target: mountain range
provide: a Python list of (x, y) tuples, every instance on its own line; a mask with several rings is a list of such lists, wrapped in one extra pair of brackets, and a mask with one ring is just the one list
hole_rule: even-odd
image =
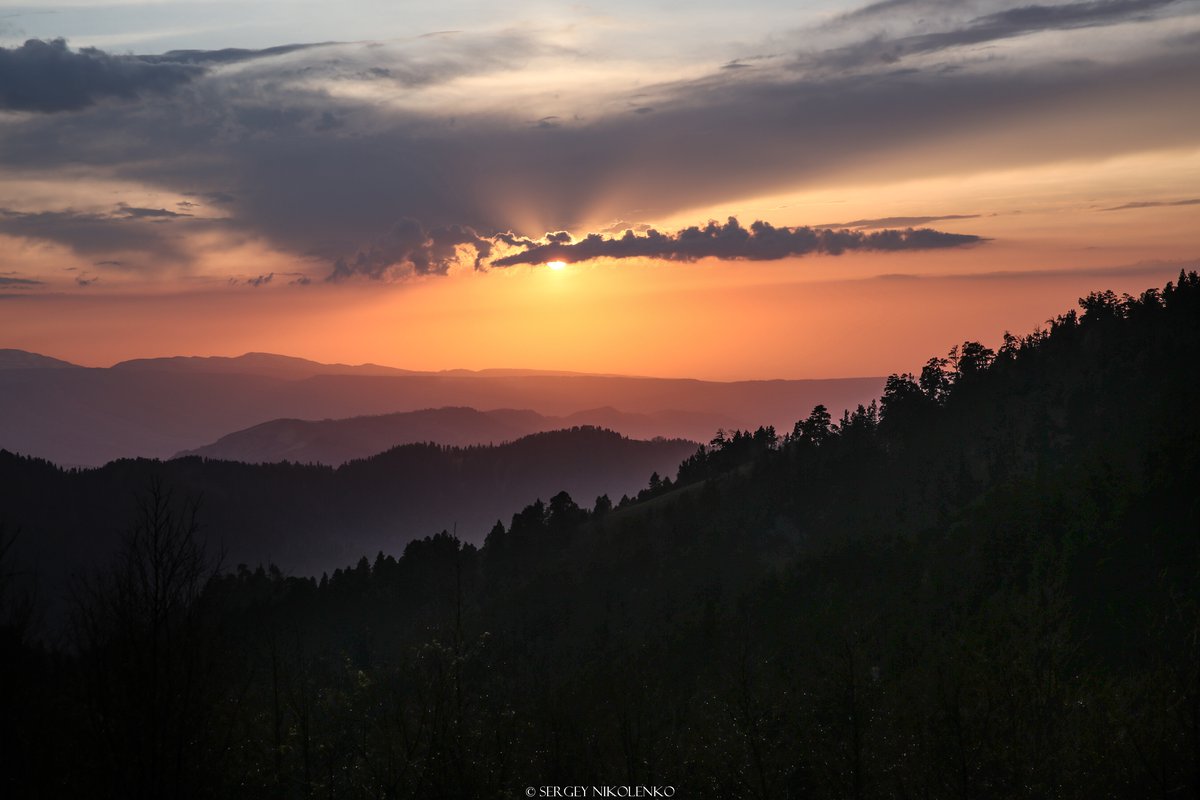
[[(765, 423), (787, 428), (817, 402), (837, 411), (870, 401), (882, 391), (882, 378), (724, 382), (516, 370), (412, 372), (374, 365), (332, 365), (267, 354), (249, 354), (235, 358), (175, 358), (126, 361), (107, 368), (83, 368), (40, 355), (9, 350), (0, 359), (0, 447), (67, 466), (97, 466), (121, 457), (166, 458), (212, 445), (223, 436), (277, 420), (325, 420), (453, 407), (480, 409), (523, 409), (540, 415), (565, 417), (564, 424), (587, 423), (607, 426), (634, 437), (670, 436), (707, 442), (719, 427), (747, 427)], [(403, 440), (436, 440), (434, 427), (427, 433), (411, 427), (406, 435), (379, 445), (375, 453)], [(274, 460), (278, 448), (253, 460)], [(346, 445), (342, 452), (365, 454), (354, 445)], [(481, 433), (476, 442), (497, 441)]]
[(609, 429), (637, 439), (671, 438), (684, 439), (698, 430), (715, 430), (734, 427), (730, 418), (697, 412), (660, 412), (652, 414), (631, 414), (611, 408), (591, 409), (564, 416), (549, 416), (526, 410), (505, 409), (482, 411), (464, 407), (450, 407), (389, 414), (317, 421), (278, 419), (232, 433), (210, 444), (178, 453), (175, 457), (195, 456), (252, 463), (291, 462), (336, 465), (373, 455), (396, 445), (425, 442), (459, 446), (505, 443), (533, 433), (586, 426)]

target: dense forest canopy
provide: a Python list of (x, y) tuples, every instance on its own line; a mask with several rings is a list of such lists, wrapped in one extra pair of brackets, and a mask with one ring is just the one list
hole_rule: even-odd
[(836, 417), (824, 406), (800, 411), (793, 429), (722, 432), (633, 498), (574, 498), (562, 492), (496, 523), (480, 548), (444, 532), (411, 542), (399, 556), (377, 552), (321, 577), (290, 577), (269, 564), (216, 570), (190, 499), (160, 481), (143, 487), (117, 559), (77, 588), (71, 637), (53, 646), (38, 641), (27, 602), (3, 596), (7, 781), (17, 792), (132, 797), (512, 797), (529, 786), (591, 784), (674, 785), (680, 798), (1200, 797), (1200, 381), (1200, 275), (1188, 274), (1137, 297), (1095, 292), (1045, 327), (992, 348), (967, 341), (909, 373), (889, 376), (881, 400)]

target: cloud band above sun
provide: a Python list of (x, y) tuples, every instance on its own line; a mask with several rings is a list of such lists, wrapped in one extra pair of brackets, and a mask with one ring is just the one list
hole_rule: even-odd
[(921, 228), (866, 230), (778, 226), (759, 220), (744, 228), (734, 216), (722, 224), (712, 220), (703, 226), (691, 226), (674, 233), (664, 233), (651, 228), (640, 234), (631, 229), (614, 238), (591, 232), (577, 242), (567, 231), (549, 233), (537, 240), (506, 233), (486, 237), (465, 226), (427, 228), (411, 218), (397, 222), (388, 233), (351, 258), (339, 258), (327, 279), (336, 283), (355, 277), (389, 281), (409, 275), (445, 274), (455, 265), (464, 264), (475, 269), (547, 264), (553, 269), (562, 269), (565, 264), (596, 259), (651, 259), (689, 262), (704, 259), (766, 261), (817, 254), (838, 255), (850, 251), (889, 252), (967, 247), (987, 241), (983, 237)]
[(688, 261), (710, 258), (725, 260), (774, 260), (813, 254), (839, 255), (848, 251), (878, 251), (923, 250), (976, 245), (985, 240), (977, 235), (948, 233), (926, 228), (884, 229), (870, 232), (842, 229), (774, 226), (764, 221), (756, 221), (746, 228), (736, 218), (730, 217), (724, 225), (711, 221), (702, 227), (692, 226), (669, 235), (651, 229), (640, 235), (629, 229), (621, 237), (609, 238), (594, 233), (577, 242), (557, 240), (530, 245), (523, 251), (495, 259), (491, 266), (503, 267), (521, 264), (565, 263), (602, 258), (622, 259), (635, 258)]

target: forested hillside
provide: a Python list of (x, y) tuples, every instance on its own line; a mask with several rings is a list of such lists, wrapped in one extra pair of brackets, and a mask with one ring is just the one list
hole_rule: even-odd
[(47, 462), (0, 451), (0, 523), (16, 534), (12, 561), (35, 578), (40, 592), (56, 607), (67, 577), (89, 565), (109, 561), (139, 508), (141, 495), (156, 483), (183, 505), (194, 504), (199, 532), (227, 569), (270, 560), (289, 574), (319, 574), (368, 552), (401, 550), (409, 541), (442, 529), (457, 530), (464, 541), (480, 542), (492, 524), (538, 496), (546, 498), (565, 490), (580, 496), (634, 492), (654, 471), (669, 471), (696, 444), (683, 440), (637, 441), (598, 428), (580, 427), (536, 434), (497, 446), (450, 447), (427, 443), (403, 445), (338, 467), (289, 463), (259, 465), (188, 457), (164, 462), (147, 459), (119, 460), (97, 469), (65, 470)]
[[(128, 362), (106, 369), (43, 368), (54, 359), (11, 351), (0, 359), (0, 449), (43, 458), (63, 466), (100, 466), (120, 458), (169, 458), (182, 451), (200, 448), (234, 432), (279, 419), (319, 420), (390, 414), (434, 408), (523, 409), (561, 418), (604, 408), (619, 409), (620, 414), (588, 414), (553, 427), (589, 424), (612, 427), (633, 438), (677, 437), (698, 441), (711, 435), (711, 419), (726, 419), (742, 426), (789, 421), (795, 409), (821, 402), (840, 409), (877, 397), (883, 377), (794, 380), (711, 381), (505, 370), (473, 372), (413, 373), (371, 366), (347, 367), (265, 355), (233, 359), (175, 358)], [(434, 430), (411, 441), (437, 441)]]
[(13, 601), (5, 641), (5, 718), (22, 734), (6, 746), (10, 784), (117, 797), (514, 797), (541, 785), (672, 785), (680, 798), (1128, 798), (1200, 796), (1200, 385), (1200, 277), (1193, 273), (1135, 298), (1096, 292), (1039, 331), (1006, 339), (997, 351), (971, 341), (889, 380), (882, 401), (834, 420), (824, 407), (799, 411), (794, 429), (722, 433), (683, 462), (673, 480), (654, 478), (638, 497), (615, 505), (561, 494), (523, 509), (476, 548), (444, 533), (410, 544), (401, 555), (370, 552), (328, 577), (287, 577), (268, 566), (215, 573), (178, 494), (150, 493), (129, 520), (123, 558), (77, 593), (74, 634), (58, 650), (37, 644)]

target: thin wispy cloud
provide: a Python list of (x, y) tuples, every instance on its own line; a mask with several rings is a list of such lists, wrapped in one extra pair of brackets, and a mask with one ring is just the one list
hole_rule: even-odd
[[(149, 209), (121, 205), (111, 212), (84, 212), (72, 210), (29, 212), (0, 208), (0, 234), (62, 245), (81, 255), (98, 256), (124, 252), (137, 253), (163, 260), (169, 265), (185, 264), (191, 257), (182, 238), (185, 232), (172, 227), (186, 221), (196, 223), (189, 216), (161, 209)], [(99, 266), (122, 267), (128, 263), (119, 259), (99, 258), (92, 262)]]
[[(295, 286), (306, 286), (312, 283), (311, 277), (304, 273), (296, 272), (271, 272), (247, 278), (231, 278), (229, 282), (232, 285), (244, 285), (256, 289), (280, 282)], [(276, 278), (281, 279), (276, 282)]]
[(1139, 201), (1126, 203), (1118, 206), (1102, 209), (1104, 211), (1115, 211), (1150, 208), (1183, 206), (1200, 205), (1200, 198), (1171, 201)]
[(151, 64), (169, 64), (212, 66), (237, 63), (252, 60), (285, 55), (299, 51), (335, 44), (326, 41), (325, 43), (303, 43), (283, 45), (260, 49), (226, 48), (215, 50), (172, 50), (160, 55), (145, 55), (129, 56), (128, 59)]
[(40, 280), (29, 278), (18, 277), (10, 275), (0, 275), (0, 287), (7, 288), (27, 288), (44, 285), (44, 282)]
[(873, 229), (895, 227), (911, 227), (925, 225), (935, 222), (980, 218), (980, 214), (950, 214), (948, 215), (920, 216), (898, 216), (868, 219), (861, 219), (838, 223), (824, 223), (813, 226), (823, 228), (856, 228)]

